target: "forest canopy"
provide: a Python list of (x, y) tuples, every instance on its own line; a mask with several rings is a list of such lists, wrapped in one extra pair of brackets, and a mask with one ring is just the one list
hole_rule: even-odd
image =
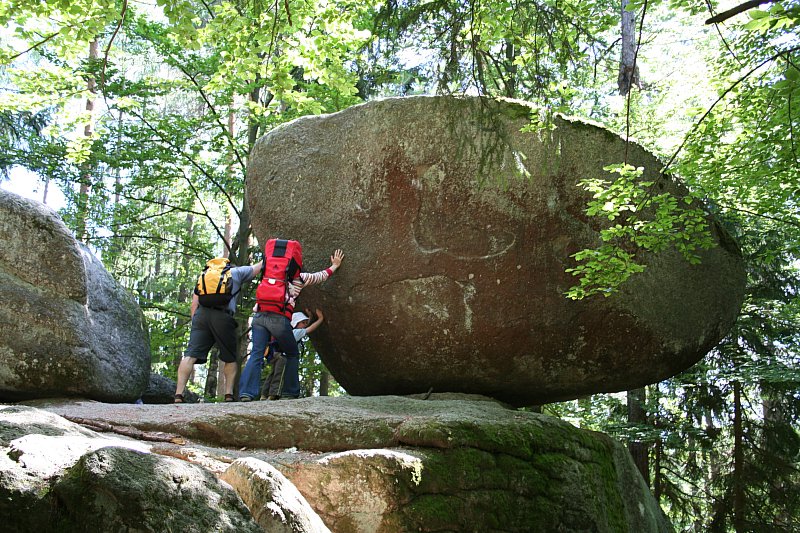
[[(800, 503), (797, 499), (800, 400), (798, 363), (800, 216), (800, 50), (798, 1), (594, 0), (267, 1), (255, 0), (0, 0), (0, 181), (21, 167), (45, 179), (42, 201), (53, 187), (62, 190), (67, 200), (60, 213), (78, 238), (92, 245), (115, 278), (136, 296), (149, 321), (154, 370), (172, 377), (188, 335), (189, 297), (199, 268), (209, 258), (225, 253), (235, 264), (250, 264), (258, 255), (244, 198), (245, 165), (254, 140), (277, 126), (304, 115), (335, 112), (376, 97), (422, 94), (463, 94), (524, 99), (538, 106), (531, 128), (550, 128), (556, 112), (592, 119), (661, 156), (663, 175), (683, 178), (703, 211), (676, 210), (672, 198), (656, 195), (633, 179), (638, 171), (620, 160), (603, 179), (586, 180), (583, 186), (595, 196), (586, 211), (619, 223), (603, 236), (603, 246), (574, 255), (575, 285), (565, 298), (602, 298), (647, 266), (636, 251), (675, 248), (691, 262), (709, 241), (704, 219), (709, 212), (738, 240), (748, 269), (747, 296), (735, 328), (699, 365), (669, 380), (624, 395), (602, 395), (543, 407), (544, 411), (628, 441), (646, 480), (679, 531), (800, 530)], [(307, 394), (327, 392), (325, 368), (312, 352), (303, 365)], [(213, 369), (205, 383), (206, 394), (215, 395)], [(643, 205), (653, 205), (659, 217), (643, 217)], [(252, 308), (252, 294), (246, 294), (241, 309)]]

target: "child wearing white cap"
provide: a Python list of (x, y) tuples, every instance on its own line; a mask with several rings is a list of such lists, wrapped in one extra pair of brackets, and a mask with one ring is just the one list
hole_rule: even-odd
[[(273, 365), (270, 374), (265, 383), (261, 393), (261, 399), (276, 400), (280, 398), (284, 387), (284, 380), (286, 368), (286, 358), (281, 354), (276, 351), (273, 355)], [(295, 341), (298, 345), (298, 352), (302, 352), (302, 340), (320, 326), (324, 320), (324, 315), (320, 309), (315, 309), (316, 320), (309, 324), (310, 319), (305, 312), (294, 312), (291, 319), (292, 330)]]

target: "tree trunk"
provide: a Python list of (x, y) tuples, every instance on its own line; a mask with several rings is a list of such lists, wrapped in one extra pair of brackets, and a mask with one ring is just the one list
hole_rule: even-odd
[[(627, 392), (628, 424), (641, 426), (647, 424), (647, 417), (645, 408), (646, 394), (646, 388), (640, 388)], [(647, 485), (650, 486), (649, 465), (649, 446), (645, 443), (631, 440), (628, 447), (637, 468), (640, 472)]]
[[(231, 248), (232, 222), (233, 224), (231, 210), (226, 208), (226, 216), (224, 228), (224, 243), (222, 253), (222, 257), (231, 259)], [(243, 266), (236, 261), (232, 262), (237, 266)]]
[(744, 510), (745, 505), (744, 482), (744, 461), (742, 411), (741, 398), (741, 382), (733, 381), (734, 403), (734, 460), (733, 483), (733, 522), (734, 530), (738, 533), (746, 531)]
[(217, 359), (216, 371), (215, 375), (216, 379), (216, 387), (214, 396), (218, 398), (223, 397), (225, 390), (225, 382), (224, 369), (225, 363), (220, 361)]
[(515, 98), (517, 95), (517, 73), (518, 67), (515, 61), (517, 57), (517, 50), (512, 39), (505, 39), (505, 61), (506, 67), (505, 96), (509, 98)]
[(628, 94), (634, 85), (640, 88), (640, 83), (638, 67), (636, 64), (636, 43), (635, 12), (626, 10), (630, 0), (621, 0), (621, 55), (618, 80), (618, 87), (620, 95), (624, 96)]
[(773, 521), (777, 531), (792, 531), (796, 505), (793, 500), (794, 459), (797, 455), (798, 441), (794, 438), (795, 433), (792, 411), (788, 408), (795, 400), (792, 392), (774, 390), (771, 384), (763, 382), (760, 384), (762, 408), (764, 415), (764, 423), (760, 441), (760, 454), (767, 460), (761, 459), (762, 468), (766, 467), (765, 463), (769, 460), (770, 466), (762, 475), (768, 476), (768, 491), (770, 505), (775, 509)]
[(218, 350), (215, 348), (211, 350), (209, 355), (208, 370), (206, 381), (204, 388), (205, 395), (212, 398), (217, 396), (218, 374), (219, 363), (217, 354)]
[[(189, 268), (190, 254), (188, 250), (185, 250), (181, 260), (181, 270), (180, 274), (183, 279), (191, 279), (189, 275)], [(186, 215), (185, 236), (185, 240), (190, 242), (194, 234), (194, 216), (191, 212)], [(193, 289), (188, 282), (181, 284), (179, 288), (178, 299), (179, 302), (184, 302), (188, 300)]]
[(330, 380), (330, 375), (326, 368), (323, 367), (320, 374), (319, 385), (320, 388), (319, 393), (320, 396), (329, 396)]
[[(79, 193), (77, 198), (76, 237), (80, 240), (88, 243), (89, 239), (87, 227), (89, 197), (91, 190), (91, 182), (92, 176), (90, 164), (83, 164), (82, 173), (80, 179)], [(89, 114), (84, 129), (84, 137), (91, 138), (93, 134), (93, 125), (94, 97), (96, 90), (96, 80), (90, 76), (87, 82), (87, 87), (89, 94), (86, 101), (85, 109)], [(99, 46), (98, 40), (94, 39), (90, 44), (89, 51), (89, 60), (93, 61), (97, 59)]]
[[(190, 281), (182, 281), (179, 287), (177, 301), (183, 303), (191, 300), (194, 288)], [(188, 250), (184, 250), (181, 259), (180, 279), (185, 280), (189, 280), (193, 279), (189, 274), (190, 254)], [(191, 212), (186, 215), (185, 238), (186, 242), (191, 242), (195, 231), (194, 224), (194, 216)], [(191, 319), (186, 319), (176, 314), (175, 324), (176, 330), (183, 325), (184, 322), (190, 322)], [(183, 354), (178, 351), (174, 354), (173, 362), (174, 368), (178, 368)]]
[(660, 504), (661, 497), (663, 492), (663, 482), (661, 469), (663, 445), (662, 441), (660, 439), (655, 443), (654, 456), (653, 481), (652, 488), (655, 500)]

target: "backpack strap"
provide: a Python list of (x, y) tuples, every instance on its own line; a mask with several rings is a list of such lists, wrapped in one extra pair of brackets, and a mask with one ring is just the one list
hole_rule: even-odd
[[(200, 277), (202, 284), (203, 293), (207, 295), (208, 292), (206, 284), (205, 276), (209, 268), (207, 264), (206, 266), (203, 270)], [(197, 292), (197, 286), (194, 291)]]
[(288, 244), (288, 240), (282, 239), (277, 239), (273, 251), (273, 257), (283, 257), (286, 252)]
[[(225, 278), (225, 276), (231, 269), (231, 265), (227, 264), (222, 270), (220, 274), (218, 284), (215, 292), (219, 292)], [(205, 278), (203, 278), (204, 291), (205, 289)], [(235, 293), (231, 292), (232, 296), (235, 296)], [(232, 281), (232, 274), (231, 279)]]

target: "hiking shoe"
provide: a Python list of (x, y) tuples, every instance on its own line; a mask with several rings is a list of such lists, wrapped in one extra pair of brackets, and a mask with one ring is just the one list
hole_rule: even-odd
[(269, 397), (268, 395), (268, 400), (272, 401), (281, 399), (280, 398), (280, 397), (276, 395), (270, 395)]
[(175, 394), (174, 397), (174, 403), (185, 403), (185, 400), (183, 394)]
[(234, 398), (233, 394), (225, 394), (224, 401), (225, 402), (235, 402), (235, 398)]
[(244, 395), (241, 395), (239, 399), (240, 402), (248, 402), (252, 401), (252, 398), (248, 396)]

